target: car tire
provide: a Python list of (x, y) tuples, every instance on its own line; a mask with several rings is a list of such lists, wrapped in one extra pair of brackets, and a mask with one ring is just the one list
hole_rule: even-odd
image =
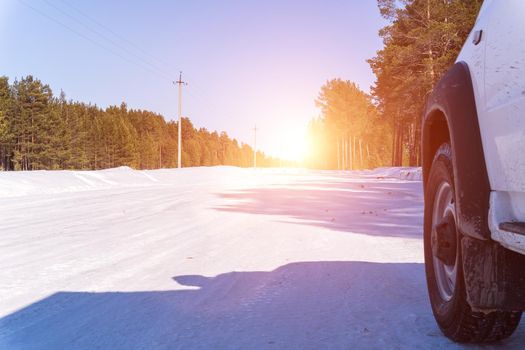
[(456, 228), (455, 188), (451, 147), (449, 143), (444, 143), (438, 148), (432, 163), (425, 189), (424, 238), (425, 267), (428, 290), (432, 311), (441, 331), (449, 338), (457, 342), (468, 342), (473, 343), (497, 341), (508, 337), (516, 330), (521, 318), (521, 312), (511, 312), (499, 311), (483, 312), (473, 311), (467, 301), (461, 253), (461, 235)]

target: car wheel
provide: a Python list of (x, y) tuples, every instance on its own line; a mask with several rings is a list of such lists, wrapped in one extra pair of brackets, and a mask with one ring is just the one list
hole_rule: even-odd
[(452, 158), (452, 149), (448, 143), (444, 143), (438, 149), (433, 160), (425, 190), (424, 244), (426, 277), (431, 305), (434, 316), (442, 332), (448, 337), (457, 342), (487, 342), (499, 340), (510, 336), (519, 324), (521, 317), (521, 312), (507, 312), (501, 311), (481, 312), (473, 311), (467, 301), (461, 253), (461, 235), (456, 228), (457, 221), (454, 178)]

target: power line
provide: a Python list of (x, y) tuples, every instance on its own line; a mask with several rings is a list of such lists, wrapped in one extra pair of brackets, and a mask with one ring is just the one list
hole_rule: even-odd
[(40, 15), (50, 20), (72, 32), (78, 36), (101, 48), (118, 57), (130, 63), (140, 67), (149, 71), (155, 74), (159, 77), (166, 80), (171, 81), (171, 79), (148, 67), (139, 65), (138, 62), (133, 61), (117, 52), (98, 42), (78, 31), (74, 29), (53, 17), (27, 3), (23, 0), (17, 0), (22, 4), (31, 9)]
[(121, 50), (126, 52), (153, 69), (164, 75), (173, 76), (171, 73), (159, 67), (144, 59), (127, 48), (99, 31), (90, 27), (89, 25), (80, 20), (76, 17), (65, 11), (59, 7), (48, 0), (43, 0), (47, 5), (52, 7), (56, 10), (63, 14), (75, 22), (81, 25), (91, 32), (110, 43)]
[[(92, 28), (87, 24), (63, 10), (47, 0), (41, 0), (43, 1), (56, 10), (70, 18), (75, 22), (80, 24), (94, 34), (107, 41), (114, 46), (128, 53), (141, 62), (136, 62), (93, 39), (55, 18), (27, 3), (23, 0), (18, 0), (23, 4), (44, 17), (58, 24), (77, 35), (128, 62), (152, 72), (161, 78), (168, 81), (172, 82), (171, 73), (162, 69), (138, 56), (112, 39), (108, 37), (99, 31)], [(106, 26), (75, 8), (77, 12), (81, 13), (87, 18), (120, 38), (130, 43), (141, 51), (145, 51), (127, 39), (119, 35)], [(213, 113), (209, 107), (209, 99), (196, 91), (188, 90), (188, 93), (197, 100), (208, 100), (208, 102), (200, 103), (200, 106), (205, 108), (209, 112)], [(73, 6), (62, 0), (63, 3), (73, 8)], [(192, 89), (196, 89), (194, 85)], [(137, 64), (142, 62), (142, 65)]]
[[(95, 24), (99, 26), (121, 40), (124, 41), (137, 50), (157, 61), (162, 64), (168, 66), (170, 65), (163, 60), (151, 54), (126, 38), (120, 35), (108, 27), (85, 13), (65, 0), (59, 0)], [(207, 108), (210, 104), (209, 97), (205, 96), (206, 94), (199, 87), (192, 83), (192, 89), (188, 90), (188, 94), (194, 97), (198, 100), (206, 100), (207, 102), (204, 106), (208, 111), (212, 111)], [(172, 75), (166, 71), (165, 71), (168, 75)], [(49, 0), (42, 0), (45, 1), (49, 3)], [(216, 107), (215, 105), (211, 107)]]
[[(88, 30), (117, 48), (128, 53), (148, 67), (148, 68), (156, 71), (156, 74), (171, 81), (173, 74), (159, 66), (154, 64), (151, 62), (146, 60), (98, 30), (91, 28), (91, 26), (80, 20), (76, 17), (65, 11), (48, 0), (40, 0), (82, 26)], [(132, 62), (118, 53), (104, 45), (67, 25), (66, 24), (21, 0), (18, 1), (45, 17), (55, 22), (92, 43), (124, 59), (128, 62), (135, 64), (137, 62)], [(126, 42), (137, 50), (147, 55), (160, 62), (165, 62), (150, 54), (126, 38), (120, 35), (105, 25), (94, 19), (80, 10), (76, 7), (64, 0), (60, 0), (66, 5), (73, 9), (81, 15), (110, 33), (121, 40)], [(202, 90), (193, 85), (194, 92), (189, 92), (194, 98), (208, 100), (210, 99), (202, 94)]]
[(125, 42), (130, 46), (134, 48), (142, 53), (147, 56), (167, 67), (171, 65), (165, 61), (145, 50), (140, 47), (130, 40), (123, 36), (117, 33), (107, 26), (92, 17), (88, 15), (77, 7), (65, 0), (59, 0), (63, 3), (93, 23), (104, 29), (111, 34), (117, 38)]

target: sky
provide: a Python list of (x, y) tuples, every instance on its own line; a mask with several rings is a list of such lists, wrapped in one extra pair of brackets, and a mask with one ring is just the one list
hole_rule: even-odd
[(363, 90), (368, 91), (375, 78), (367, 62), (383, 46), (377, 31), (387, 23), (379, 15), (375, 0), (328, 0), (204, 1), (72, 0), (0, 0), (0, 75), (6, 75), (12, 80), (31, 74), (49, 85), (57, 95), (63, 89), (68, 99), (93, 103), (103, 108), (125, 102), (129, 108), (150, 110), (161, 114), (168, 120), (177, 119), (178, 97), (177, 87), (171, 83), (178, 78), (178, 72), (183, 70), (183, 80), (189, 83), (183, 89), (182, 115), (189, 117), (195, 126), (225, 132), (237, 140), (254, 145), (253, 127), (257, 125), (257, 148), (270, 155), (297, 160), (304, 148), (304, 136), (309, 120), (321, 114), (314, 104), (320, 88), (328, 79), (339, 78), (355, 81)]

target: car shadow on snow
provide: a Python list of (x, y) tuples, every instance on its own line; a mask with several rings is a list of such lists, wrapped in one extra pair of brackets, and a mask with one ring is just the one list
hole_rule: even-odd
[(216, 194), (221, 198), (226, 199), (226, 203), (214, 208), (221, 211), (284, 216), (284, 221), (325, 227), (336, 231), (361, 233), (370, 235), (421, 238), (422, 234), (421, 230), (423, 217), (423, 198), (421, 188), (421, 182), (415, 181), (381, 180), (362, 178), (349, 181), (317, 182), (308, 182), (288, 184), (284, 187), (276, 186), (272, 187), (247, 189), (242, 191)]
[[(424, 273), (423, 265), (411, 263), (325, 262), (302, 262), (288, 264), (268, 272), (229, 272), (214, 277), (194, 276), (176, 276), (179, 290), (126, 292), (59, 292), (0, 319), (0, 348), (49, 349), (91, 349), (95, 348), (112, 349), (164, 348), (175, 349), (379, 349), (461, 348), (442, 336), (433, 320), (427, 299), (425, 284), (421, 283)], [(525, 340), (525, 330), (522, 326), (511, 339), (492, 346), (519, 349)]]

